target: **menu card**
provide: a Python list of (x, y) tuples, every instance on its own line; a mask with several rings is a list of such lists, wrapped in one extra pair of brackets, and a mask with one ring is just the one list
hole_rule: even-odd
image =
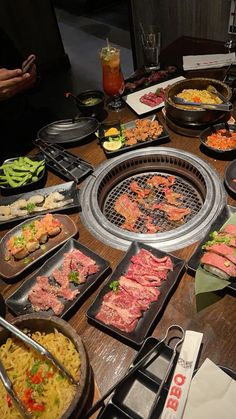
[(183, 56), (183, 67), (185, 71), (190, 70), (213, 68), (220, 68), (225, 66), (229, 66), (231, 64), (236, 64), (236, 59), (235, 52), (232, 53), (222, 54), (197, 55), (185, 56)]

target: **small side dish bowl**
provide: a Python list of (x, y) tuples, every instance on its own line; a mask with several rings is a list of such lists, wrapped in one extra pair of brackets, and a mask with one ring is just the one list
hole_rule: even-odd
[(216, 153), (223, 154), (231, 152), (236, 152), (236, 125), (229, 124), (225, 123), (221, 123), (209, 127), (200, 133), (199, 137), (201, 142), (203, 146)]
[[(67, 419), (73, 415), (72, 417), (81, 417), (82, 410), (86, 403), (90, 387), (91, 371), (87, 354), (81, 338), (71, 326), (65, 321), (55, 316), (49, 316), (41, 314), (28, 314), (16, 317), (12, 322), (15, 326), (22, 330), (26, 329), (32, 333), (37, 332), (48, 334), (48, 333), (52, 333), (56, 330), (61, 333), (70, 340), (71, 340), (80, 356), (81, 365), (80, 370), (80, 377), (79, 384), (76, 389), (75, 396), (66, 410), (63, 415), (63, 418)], [(0, 345), (3, 345), (10, 336), (10, 332), (0, 328)]]
[(88, 90), (78, 94), (76, 97), (76, 103), (77, 107), (81, 113), (85, 116), (87, 116), (94, 117), (99, 119), (101, 116), (103, 112), (104, 108), (104, 102), (105, 96), (103, 92), (99, 90)]
[(3, 195), (16, 194), (24, 192), (29, 191), (38, 187), (43, 186), (46, 175), (46, 164), (44, 156), (42, 153), (39, 153), (34, 155), (16, 157), (8, 159), (4, 161), (0, 168), (0, 179), (2, 182), (0, 185), (1, 191)]

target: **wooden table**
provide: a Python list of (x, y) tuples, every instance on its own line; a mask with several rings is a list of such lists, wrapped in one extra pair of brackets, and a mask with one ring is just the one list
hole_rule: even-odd
[[(186, 273), (182, 278), (176, 290), (170, 299), (166, 308), (153, 333), (158, 339), (162, 338), (167, 328), (172, 324), (178, 324), (187, 329), (203, 332), (203, 345), (199, 365), (208, 357), (217, 364), (223, 365), (236, 370), (236, 347), (235, 343), (236, 329), (236, 297), (227, 292), (219, 302), (199, 312), (196, 311), (194, 288), (194, 279)], [(101, 394), (105, 393), (121, 376), (127, 369), (135, 354), (135, 350), (88, 324), (85, 313), (98, 293), (98, 289), (82, 304), (68, 321), (81, 336), (87, 349), (89, 357)], [(124, 253), (105, 245), (92, 236), (81, 223), (79, 212), (70, 215), (77, 224), (79, 233), (79, 241), (103, 257), (110, 260), (112, 268), (114, 269)], [(216, 160), (201, 153), (199, 149), (200, 144), (197, 138), (184, 137), (169, 130), (171, 140), (166, 146), (188, 151), (195, 154), (214, 167), (222, 178), (227, 161), (221, 160)], [(89, 143), (73, 148), (69, 150), (92, 163), (95, 167), (107, 158), (95, 139)], [(174, 252), (175, 255), (188, 260), (197, 243)], [(130, 109), (125, 108), (119, 113), (122, 123), (137, 118)], [(0, 291), (7, 298), (21, 283), (10, 285), (1, 286)], [(49, 172), (46, 186), (63, 183), (65, 181)], [(117, 118), (117, 114), (110, 114), (109, 119)], [(7, 319), (11, 319), (12, 315), (7, 312)], [(229, 203), (234, 205), (234, 200), (229, 198)], [(1, 237), (6, 232), (1, 231)]]

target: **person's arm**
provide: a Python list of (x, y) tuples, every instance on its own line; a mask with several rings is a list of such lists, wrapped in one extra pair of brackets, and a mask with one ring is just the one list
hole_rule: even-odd
[(9, 70), (1, 67), (0, 72), (0, 100), (5, 100), (10, 98), (16, 94), (24, 90), (28, 84), (32, 77), (29, 73), (22, 74), (22, 70), (20, 69)]

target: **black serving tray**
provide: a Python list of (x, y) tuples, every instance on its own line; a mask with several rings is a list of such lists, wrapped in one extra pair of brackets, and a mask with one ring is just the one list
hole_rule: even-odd
[[(94, 169), (92, 165), (79, 157), (69, 152), (62, 147), (58, 145), (52, 145), (45, 143), (37, 143), (36, 139), (36, 145), (39, 144), (41, 148), (41, 150), (45, 149), (45, 158), (47, 167), (58, 176), (64, 179), (69, 180), (73, 180), (78, 183), (85, 179), (89, 175), (93, 172)], [(56, 160), (60, 165), (58, 165), (55, 161)], [(62, 165), (65, 169), (63, 171)]]
[[(87, 313), (88, 320), (106, 332), (134, 347), (141, 345), (152, 327), (157, 321), (163, 311), (170, 296), (185, 270), (185, 261), (170, 254), (156, 249), (139, 242), (133, 242), (126, 253), (124, 257), (118, 265), (113, 273), (103, 287), (93, 303), (88, 310)], [(131, 257), (139, 252), (141, 248), (148, 250), (155, 256), (159, 258), (168, 255), (172, 260), (174, 267), (173, 271), (168, 273), (167, 280), (163, 282), (159, 289), (161, 293), (158, 298), (158, 300), (152, 303), (150, 307), (139, 320), (134, 332), (129, 333), (124, 332), (112, 326), (106, 325), (95, 318), (95, 316), (100, 308), (104, 295), (110, 290), (109, 286), (112, 281), (117, 280), (126, 272), (129, 265)]]
[[(204, 251), (202, 247), (210, 238), (210, 233), (214, 231), (219, 231), (222, 226), (228, 219), (230, 216), (236, 212), (236, 207), (226, 205), (216, 219), (210, 226), (207, 233), (198, 245), (191, 256), (188, 262), (187, 263), (188, 272), (192, 275), (194, 276), (199, 265), (200, 260), (203, 255)], [(230, 288), (231, 290), (236, 291), (236, 281), (232, 281), (231, 284), (226, 287), (226, 288)]]
[[(159, 136), (152, 139), (151, 138), (145, 141), (139, 142), (137, 144), (128, 146), (123, 146), (119, 149), (115, 151), (110, 151), (106, 150), (103, 146), (104, 141), (106, 141), (109, 139), (106, 137), (104, 137), (105, 125), (101, 124), (100, 123), (99, 132), (99, 138), (100, 144), (107, 158), (111, 158), (129, 151), (150, 146), (152, 146), (165, 143), (165, 142), (169, 141), (169, 135), (162, 124), (159, 122), (158, 118), (156, 118), (157, 122), (163, 127), (163, 131), (162, 132)], [(124, 126), (122, 127), (130, 129), (135, 127), (135, 120), (129, 122), (121, 125)], [(152, 119), (153, 116), (151, 116), (147, 118), (142, 118), (145, 119)], [(112, 123), (109, 125), (113, 126)], [(114, 124), (115, 126), (118, 124)]]
[[(55, 268), (60, 266), (62, 262), (65, 253), (77, 248), (86, 255), (94, 260), (99, 267), (99, 271), (95, 274), (89, 275), (85, 283), (78, 285), (71, 284), (70, 286), (72, 290), (79, 289), (80, 292), (73, 301), (68, 301), (61, 297), (58, 299), (64, 303), (65, 307), (63, 311), (60, 315), (63, 319), (72, 309), (76, 305), (80, 302), (84, 301), (84, 299), (104, 278), (108, 274), (109, 266), (110, 266), (109, 262), (105, 260), (91, 250), (72, 238), (66, 242), (64, 246), (41, 266), (32, 276), (28, 277), (26, 281), (5, 301), (10, 310), (17, 315), (33, 313), (34, 311), (28, 299), (28, 293), (36, 282), (36, 276), (50, 276)], [(48, 309), (46, 313), (49, 315), (55, 315), (52, 309)], [(53, 284), (56, 281), (52, 280)]]
[(75, 182), (71, 181), (63, 184), (51, 186), (49, 187), (40, 189), (26, 193), (19, 194), (1, 198), (1, 205), (6, 206), (4, 205), (9, 205), (18, 200), (23, 199), (27, 200), (31, 197), (35, 195), (43, 195), (44, 197), (48, 196), (51, 192), (59, 192), (65, 196), (65, 199), (73, 199), (73, 202), (68, 204), (63, 207), (49, 210), (46, 210), (29, 213), (25, 216), (21, 216), (13, 218), (9, 220), (0, 221), (0, 228), (3, 224), (4, 228), (10, 224), (19, 222), (37, 215), (45, 214), (49, 212), (52, 213), (57, 212), (64, 212), (69, 211), (75, 209), (79, 207), (79, 191), (77, 190)]
[(227, 187), (234, 195), (235, 197), (236, 191), (236, 182), (233, 181), (233, 179), (236, 179), (236, 158), (235, 160), (231, 161), (226, 167), (224, 175), (224, 180), (225, 184)]
[[(157, 348), (143, 366), (132, 374), (130, 378), (125, 381), (121, 388), (117, 388), (111, 399), (104, 409), (101, 412), (98, 419), (147, 419), (151, 414), (151, 419), (157, 419), (161, 414), (166, 398), (178, 357), (178, 353), (177, 353), (173, 363), (169, 377), (161, 392), (160, 399), (152, 414), (152, 409), (155, 402), (156, 394), (168, 368), (174, 350), (165, 344), (159, 352)], [(133, 362), (134, 365), (153, 348), (158, 344), (158, 340), (153, 337), (148, 337), (145, 341)]]

